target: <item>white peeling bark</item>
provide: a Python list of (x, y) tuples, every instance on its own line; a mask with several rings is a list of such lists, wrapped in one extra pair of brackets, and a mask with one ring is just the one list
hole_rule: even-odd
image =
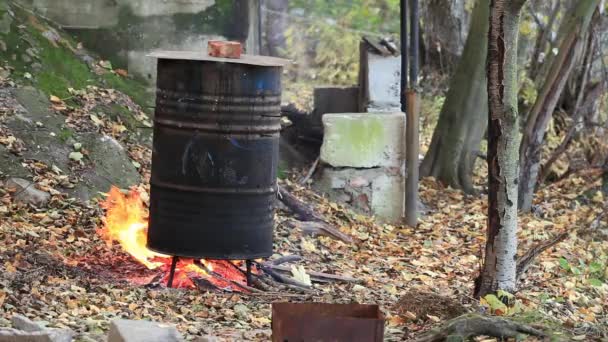
[(480, 276), (476, 282), (475, 295), (479, 297), (501, 290), (512, 292), (516, 291), (517, 214), (518, 190), (517, 183), (519, 159), (519, 144), (521, 139), (519, 131), (517, 104), (517, 50), (519, 14), (525, 0), (492, 0), (490, 6), (490, 24), (488, 46), (488, 90), (489, 102), (488, 149), (489, 188), (488, 201), (488, 219), (487, 238), (484, 262)]

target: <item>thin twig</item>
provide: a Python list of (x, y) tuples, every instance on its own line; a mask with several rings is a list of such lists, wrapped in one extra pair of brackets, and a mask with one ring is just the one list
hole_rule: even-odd
[(308, 182), (315, 172), (317, 168), (320, 161), (320, 157), (317, 157), (315, 161), (314, 161), (306, 175), (299, 181), (299, 184), (303, 185), (307, 183)]

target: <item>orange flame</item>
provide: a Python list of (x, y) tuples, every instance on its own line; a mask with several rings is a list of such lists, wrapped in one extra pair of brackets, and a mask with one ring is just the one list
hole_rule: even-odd
[[(148, 211), (144, 206), (139, 193), (136, 189), (132, 189), (126, 196), (118, 188), (112, 187), (108, 194), (107, 199), (100, 204), (106, 211), (103, 228), (97, 231), (110, 247), (116, 241), (123, 250), (149, 269), (160, 269), (166, 273), (164, 278), (166, 282), (171, 264), (171, 256), (151, 251), (146, 246)], [(175, 287), (195, 287), (191, 277), (204, 277), (219, 288), (234, 287), (229, 280), (245, 283), (245, 276), (232, 265), (226, 261), (214, 261), (200, 260), (202, 267), (198, 265), (191, 259), (180, 259), (177, 265), (173, 283)], [(213, 272), (221, 277), (209, 277), (207, 271)], [(240, 290), (237, 286), (234, 290)]]
[(147, 216), (147, 212), (143, 205), (138, 192), (133, 188), (126, 197), (117, 187), (112, 187), (105, 202), (102, 203), (102, 207), (107, 210), (106, 214), (104, 227), (100, 232), (105, 241), (110, 245), (115, 241), (119, 243), (123, 250), (150, 269), (156, 269), (164, 263), (151, 261), (154, 258), (170, 258), (170, 256), (165, 255), (154, 252), (146, 248)]

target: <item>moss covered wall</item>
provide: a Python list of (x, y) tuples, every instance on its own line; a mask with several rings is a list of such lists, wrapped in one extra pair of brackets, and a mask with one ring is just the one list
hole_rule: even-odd
[(110, 60), (115, 67), (122, 68), (150, 82), (154, 81), (155, 61), (145, 56), (151, 51), (158, 49), (183, 50), (202, 50), (206, 48), (206, 42), (210, 39), (228, 39), (241, 41), (247, 45), (250, 51), (255, 53), (258, 13), (255, 9), (258, 0), (202, 0), (190, 1), (168, 0), (16, 0), (56, 22), (71, 33), (77, 41), (83, 42), (85, 47)]

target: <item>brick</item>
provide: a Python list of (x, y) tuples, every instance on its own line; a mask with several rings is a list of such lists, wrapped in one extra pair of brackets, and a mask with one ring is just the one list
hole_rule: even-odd
[(324, 139), (321, 151), (321, 161), (334, 167), (370, 168), (377, 167), (387, 167), (400, 168), (404, 165), (405, 135), (405, 115), (401, 113), (341, 113), (323, 115)]
[(175, 327), (171, 325), (157, 323), (155, 322), (139, 320), (138, 321), (132, 320), (117, 319), (111, 322), (108, 338), (107, 342), (182, 342), (183, 340), (181, 336)]
[(237, 59), (241, 57), (242, 51), (242, 47), (241, 43), (232, 41), (224, 41), (212, 40), (208, 42), (208, 54), (213, 57), (230, 58)]

